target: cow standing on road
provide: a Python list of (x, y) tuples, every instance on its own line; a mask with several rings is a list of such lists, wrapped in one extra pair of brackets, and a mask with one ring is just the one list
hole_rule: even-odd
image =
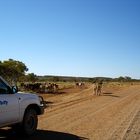
[(94, 82), (93, 85), (93, 94), (100, 96), (101, 95), (103, 82), (101, 81), (99, 82)]

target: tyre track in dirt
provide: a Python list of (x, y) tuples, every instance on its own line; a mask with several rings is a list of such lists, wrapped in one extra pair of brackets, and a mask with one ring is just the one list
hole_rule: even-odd
[(139, 109), (136, 103), (136, 107), (135, 105), (132, 110), (132, 107), (130, 111), (129, 112), (129, 113), (119, 126), (119, 127), (116, 128), (112, 134), (112, 135), (109, 140), (124, 140), (124, 136), (125, 136), (128, 130), (131, 130), (129, 128), (131, 123), (133, 122), (136, 115), (139, 111)]
[(134, 116), (134, 117), (129, 126), (124, 136), (123, 135), (123, 140), (133, 140), (131, 139), (136, 140), (140, 140), (140, 109), (139, 109)]
[[(137, 102), (133, 101), (132, 100), (139, 97), (139, 93), (140, 91), (136, 91), (134, 92), (135, 87), (134, 87), (124, 91), (115, 94), (121, 96), (118, 98), (112, 98), (104, 96), (97, 97), (92, 98), (91, 89), (89, 90), (87, 96), (86, 94), (81, 98), (62, 103), (59, 107), (46, 112), (46, 118), (42, 118), (41, 122), (42, 122), (40, 126), (43, 129), (55, 130), (60, 131), (73, 133), (81, 135), (85, 137), (92, 138), (100, 139), (101, 138), (105, 139), (106, 138), (101, 135), (105, 135), (107, 140), (112, 135), (116, 133), (119, 135), (121, 135), (118, 130), (119, 126), (123, 123), (126, 118), (132, 118), (132, 115), (137, 107)], [(125, 111), (125, 109), (129, 110), (130, 109), (133, 111), (129, 112), (121, 118), (122, 115)], [(114, 120), (110, 121), (111, 117), (118, 122), (118, 124), (114, 126)], [(114, 117), (115, 115), (116, 114), (120, 117)], [(108, 125), (108, 127), (104, 127), (104, 125)], [(107, 134), (105, 133), (109, 133), (106, 131), (108, 131), (111, 133)], [(122, 108), (122, 112), (120, 111)], [(110, 110), (112, 111), (110, 114)], [(102, 129), (100, 128), (102, 125)], [(110, 127), (112, 127), (112, 131)]]
[[(83, 121), (88, 119), (87, 118), (87, 117), (90, 118), (93, 116), (94, 116), (99, 113), (102, 112), (107, 109), (108, 111), (108, 108), (112, 107), (111, 108), (114, 106), (115, 106), (119, 105), (117, 106), (121, 105), (122, 106), (121, 102), (122, 103), (125, 103), (125, 100), (127, 100), (127, 103), (129, 98), (129, 102), (132, 98), (133, 97), (134, 98), (138, 95), (133, 96), (135, 95), (130, 95), (126, 96), (126, 97), (121, 99), (121, 100), (113, 102), (115, 101), (113, 101), (109, 103), (106, 103), (101, 106), (99, 107), (101, 108), (96, 108), (98, 109), (93, 112), (93, 110), (90, 110), (90, 112), (88, 112), (88, 116), (85, 116), (85, 114), (82, 116), (82, 122)], [(77, 125), (80, 121), (81, 122), (80, 118), (81, 118), (80, 116), (79, 118), (76, 118), (78, 119), (74, 122), (74, 126), (77, 122)], [(71, 128), (73, 124), (70, 124), (69, 127)]]
[[(68, 101), (66, 100), (65, 102), (65, 100), (59, 103), (57, 103), (54, 105), (49, 106), (47, 109), (46, 114), (48, 113), (48, 116), (47, 117), (51, 116), (55, 114), (55, 115), (60, 113), (60, 115), (62, 111), (63, 112), (69, 109), (73, 106), (73, 107), (79, 105), (79, 103), (84, 103), (84, 101), (88, 100), (92, 97), (90, 95), (85, 97), (74, 99), (72, 98), (76, 98), (74, 97), (78, 95), (76, 95), (69, 98), (72, 99)], [(80, 92), (80, 94), (83, 93), (83, 92), (84, 91)], [(85, 92), (89, 90), (91, 89), (89, 89), (85, 91), (84, 92)], [(79, 96), (79, 93), (78, 94)]]
[[(65, 100), (59, 103), (57, 103), (54, 105), (49, 106), (49, 108), (47, 108), (47, 112), (45, 113), (48, 113), (50, 116), (52, 111), (53, 115), (55, 111), (55, 114), (60, 113), (61, 113), (60, 110), (63, 111), (67, 110), (73, 107), (74, 109), (74, 107), (80, 105), (81, 107), (81, 103), (82, 103), (86, 104), (84, 102), (88, 100), (93, 100), (94, 98), (95, 102), (98, 97), (99, 99), (99, 96), (93, 96), (92, 91), (92, 87), (90, 87), (90, 88), (78, 93), (66, 98), (67, 99), (63, 99)], [(117, 94), (122, 97), (127, 95), (124, 94), (128, 94), (123, 92), (121, 96), (121, 93)], [(111, 101), (110, 98), (109, 101)]]

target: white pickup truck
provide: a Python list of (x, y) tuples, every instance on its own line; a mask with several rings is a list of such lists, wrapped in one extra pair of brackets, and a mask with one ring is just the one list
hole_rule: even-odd
[(36, 131), (38, 123), (38, 115), (40, 115), (44, 113), (44, 110), (46, 106), (45, 102), (42, 97), (37, 95), (38, 94), (26, 93), (19, 93), (16, 87), (11, 87), (1, 76), (0, 79), (0, 128), (3, 127), (9, 126), (16, 130), (20, 131), (25, 134), (27, 135), (31, 135), (32, 134)]

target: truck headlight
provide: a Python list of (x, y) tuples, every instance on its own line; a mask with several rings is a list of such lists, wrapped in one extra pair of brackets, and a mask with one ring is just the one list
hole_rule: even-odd
[(45, 109), (47, 107), (46, 102), (46, 100), (45, 102), (42, 96), (39, 96), (39, 98), (41, 106), (43, 106)]

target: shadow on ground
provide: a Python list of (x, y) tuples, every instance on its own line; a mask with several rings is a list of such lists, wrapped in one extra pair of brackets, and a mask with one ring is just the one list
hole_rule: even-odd
[(108, 93), (106, 92), (101, 95), (103, 96), (108, 96), (115, 97), (119, 97), (121, 96), (113, 95), (113, 93)]
[(60, 132), (53, 131), (41, 130), (37, 130), (35, 134), (29, 137), (25, 136), (24, 135), (23, 137), (21, 133), (20, 135), (14, 132), (10, 129), (8, 130), (0, 129), (0, 140), (89, 140), (86, 138), (80, 137), (72, 134)]

